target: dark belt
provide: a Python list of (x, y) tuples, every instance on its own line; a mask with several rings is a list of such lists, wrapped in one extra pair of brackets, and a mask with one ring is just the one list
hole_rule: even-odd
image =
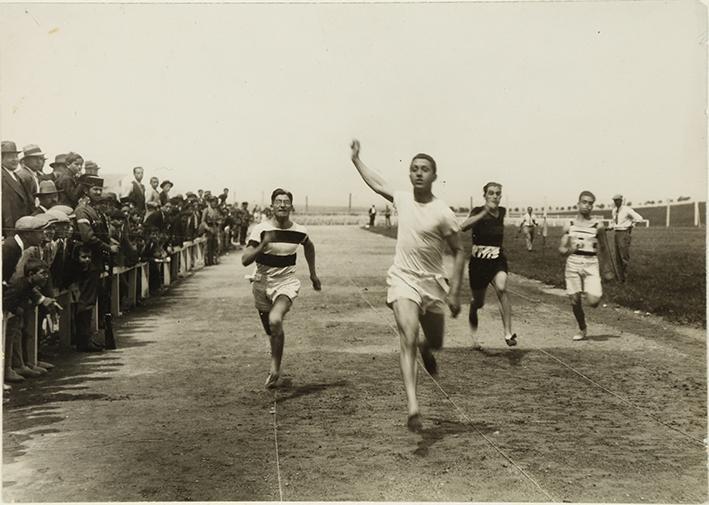
[(597, 256), (597, 253), (593, 252), (581, 251), (577, 251), (571, 254), (582, 256)]

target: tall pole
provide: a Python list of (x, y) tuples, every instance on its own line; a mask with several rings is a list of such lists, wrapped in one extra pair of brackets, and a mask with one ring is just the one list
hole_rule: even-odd
[(352, 213), (351, 212), (352, 208), (352, 195), (353, 194), (349, 193), (348, 206), (348, 212)]
[(305, 200), (305, 211), (308, 212), (309, 203), (308, 196), (309, 195), (306, 195)]
[(470, 211), (472, 211), (473, 207), (473, 198), (471, 195), (469, 199), (470, 203)]

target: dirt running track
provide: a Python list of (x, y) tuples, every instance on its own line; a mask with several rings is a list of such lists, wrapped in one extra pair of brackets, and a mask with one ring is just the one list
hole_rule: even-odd
[(608, 308), (590, 314), (590, 339), (572, 343), (573, 318), (564, 300), (517, 276), (512, 284), (516, 331), (521, 334), (518, 349), (508, 349), (502, 340), (499, 316), (493, 293), (480, 318), (483, 352), (471, 349), (465, 317), (448, 321), (445, 349), (439, 355), (438, 385), (423, 373), (418, 376), (425, 431), (414, 435), (405, 429), (405, 398), (398, 368), (398, 339), (393, 332), (393, 316), (385, 306), (384, 276), (393, 254), (393, 240), (352, 227), (312, 227), (324, 292), (311, 290), (302, 253), (298, 258), (303, 290), (286, 322), (285, 385), (275, 393), (263, 389), (268, 365), (267, 341), (259, 325), (238, 252), (176, 285), (169, 293), (122, 319), (118, 332), (121, 349), (97, 355), (67, 355), (54, 357), (57, 368), (44, 377), (14, 388), (3, 418), (3, 501), (102, 501), (271, 500), (673, 502), (703, 502), (707, 499), (706, 418), (706, 358), (704, 334)]

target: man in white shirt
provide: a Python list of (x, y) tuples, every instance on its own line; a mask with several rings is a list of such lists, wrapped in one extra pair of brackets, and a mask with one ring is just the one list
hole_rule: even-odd
[[(409, 177), (414, 191), (394, 191), (379, 173), (367, 167), (359, 158), (360, 144), (355, 139), (351, 146), (351, 159), (365, 183), (375, 192), (394, 204), (398, 213), (398, 230), (394, 262), (387, 274), (387, 305), (393, 309), (401, 342), (400, 362), (408, 403), (407, 427), (410, 431), (419, 432), (422, 428), (416, 393), (416, 353), (418, 347), (427, 372), (432, 375), (437, 374), (437, 363), (431, 351), (442, 348), (445, 321), (444, 310), (447, 304), (454, 318), (460, 311), (459, 294), (465, 257), (460, 238), (460, 228), (452, 211), (444, 202), (433, 195), (431, 187), (437, 176), (436, 164), (431, 156), (421, 153), (413, 157), (409, 169)], [(446, 243), (455, 255), (454, 271), (449, 289), (443, 265), (443, 252)], [(419, 333), (419, 325), (423, 328), (423, 339)]]
[(614, 205), (612, 212), (611, 228), (614, 229), (615, 261), (620, 276), (619, 281), (625, 282), (630, 259), (629, 250), (631, 242), (631, 234), (634, 224), (637, 222), (643, 221), (643, 217), (640, 215), (629, 206), (623, 204), (623, 197), (620, 193), (613, 196)]
[(527, 250), (530, 252), (533, 250), (533, 244), (535, 233), (535, 227), (538, 225), (536, 217), (533, 213), (532, 207), (528, 207), (526, 213), (523, 217), (520, 226), (519, 231), (524, 234), (526, 243)]

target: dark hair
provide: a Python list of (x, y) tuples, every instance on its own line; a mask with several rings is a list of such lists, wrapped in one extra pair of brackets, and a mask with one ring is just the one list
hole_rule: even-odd
[(502, 191), (502, 185), (499, 183), (491, 181), (484, 185), (483, 190), (483, 194), (486, 194), (487, 190), (490, 186), (499, 187)]
[(272, 192), (271, 199), (272, 204), (276, 197), (280, 195), (284, 195), (288, 196), (289, 199), (291, 204), (293, 203), (293, 197), (292, 193), (282, 188), (277, 188)]
[(69, 165), (71, 164), (78, 159), (80, 159), (84, 162), (84, 158), (79, 154), (74, 152), (69, 152), (66, 156), (66, 164)]
[(28, 276), (42, 270), (49, 270), (49, 267), (45, 261), (35, 258), (31, 258), (27, 260), (24, 266), (24, 275)]
[(430, 155), (423, 153), (417, 153), (412, 159), (410, 164), (410, 168), (413, 164), (414, 160), (419, 159), (424, 159), (430, 162), (431, 163), (434, 174), (437, 173), (437, 165), (434, 159)]
[(591, 191), (585, 190), (579, 194), (579, 202), (583, 196), (588, 196), (592, 197), (595, 204), (596, 198), (595, 196)]
[(139, 166), (137, 166), (133, 168), (133, 174), (135, 174), (136, 170), (141, 169), (139, 170), (144, 170), (143, 167)]

